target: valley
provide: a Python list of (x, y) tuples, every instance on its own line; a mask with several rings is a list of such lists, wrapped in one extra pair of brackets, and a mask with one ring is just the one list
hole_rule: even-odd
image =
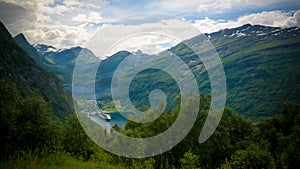
[[(252, 119), (257, 119), (261, 117), (267, 117), (276, 114), (276, 110), (281, 107), (284, 101), (299, 102), (299, 80), (300, 74), (298, 70), (300, 63), (299, 55), (300, 31), (298, 27), (282, 29), (282, 28), (247, 24), (237, 28), (230, 29), (226, 29), (206, 35), (214, 46), (222, 61), (227, 81), (227, 100), (226, 105), (230, 107), (244, 117)], [(57, 49), (51, 46), (38, 44), (30, 45), (24, 37), (22, 41), (18, 36), (15, 38), (17, 42), (42, 67), (56, 75), (61, 81), (66, 89), (71, 92), (72, 75), (76, 59), (81, 51), (88, 53), (86, 63), (95, 64), (98, 58), (89, 50), (84, 48), (78, 47), (67, 49)], [(130, 90), (130, 97), (133, 103), (139, 108), (150, 105), (146, 98), (149, 92), (156, 88), (163, 90), (168, 96), (168, 108), (174, 108), (175, 105), (174, 100), (179, 94), (179, 90), (174, 80), (167, 74), (158, 70), (153, 70), (149, 69), (138, 74), (133, 80)], [(134, 55), (134, 53), (126, 51), (121, 51), (101, 61), (98, 69), (97, 76), (95, 80), (97, 100), (104, 106), (112, 103), (110, 87), (113, 74), (118, 65), (129, 55)], [(209, 94), (211, 89), (208, 75), (202, 62), (197, 58), (196, 54), (190, 51), (183, 43), (188, 43), (193, 44), (197, 37), (193, 38), (166, 50), (180, 57), (190, 68), (193, 72), (198, 84), (200, 93)]]

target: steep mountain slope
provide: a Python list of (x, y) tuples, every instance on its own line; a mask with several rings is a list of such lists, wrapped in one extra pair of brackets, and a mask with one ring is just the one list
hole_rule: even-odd
[(30, 45), (25, 37), (21, 32), (19, 35), (18, 33), (18, 35), (14, 37), (15, 42), (25, 51), (29, 54), (29, 55), (36, 63), (44, 68), (42, 59), (39, 53), (34, 47)]
[(81, 52), (82, 52), (88, 57), (87, 61), (92, 63), (96, 60), (98, 59), (91, 51), (85, 48), (78, 47), (74, 47), (69, 49), (56, 49), (55, 47), (47, 45), (42, 44), (38, 44), (30, 45), (28, 41), (26, 39), (21, 33), (14, 38), (20, 47), (28, 53), (29, 53), (30, 57), (34, 59), (36, 62), (38, 64), (45, 69), (50, 72), (51, 72), (57, 76), (64, 86), (71, 93), (72, 76), (75, 63), (77, 58), (80, 53)]
[[(243, 116), (255, 119), (261, 116), (269, 116), (275, 113), (282, 105), (284, 101), (300, 102), (300, 71), (300, 29), (296, 27), (284, 29), (278, 28), (255, 25), (253, 26), (248, 24), (234, 29), (225, 29), (215, 33), (207, 34), (218, 53), (221, 58), (225, 71), (227, 83), (227, 105)], [(199, 83), (200, 89), (209, 92), (208, 88), (203, 86), (209, 86), (207, 74), (203, 73), (199, 79)], [(196, 55), (187, 55), (183, 54), (181, 58), (190, 62), (195, 61), (191, 66), (201, 65), (201, 62), (193, 59)], [(183, 45), (179, 45), (170, 50), (176, 53), (186, 53), (186, 49)]]
[(63, 87), (60, 83), (58, 79), (53, 75), (44, 70), (31, 59), (26, 52), (19, 47), (9, 33), (3, 24), (0, 21), (0, 71), (1, 77), (7, 77), (16, 83), (18, 89), (23, 96), (28, 96), (32, 95), (37, 90), (41, 95), (50, 105), (52, 109), (56, 116), (63, 120), (65, 117), (73, 112), (72, 104), (72, 100), (70, 94), (65, 91)]
[(103, 100), (111, 100), (111, 95), (110, 91), (111, 87), (111, 82), (113, 74), (118, 65), (128, 56), (131, 54), (130, 52), (126, 51), (120, 51), (102, 61), (101, 62), (99, 66), (98, 71), (96, 78), (96, 90), (97, 98)]
[[(244, 117), (255, 119), (264, 116), (272, 116), (282, 106), (285, 101), (300, 102), (300, 33), (300, 29), (296, 27), (285, 29), (255, 25), (253, 26), (249, 24), (233, 29), (226, 29), (210, 34), (206, 34), (210, 39), (211, 43), (215, 46), (216, 50), (221, 58), (225, 71), (227, 83), (227, 105)], [(130, 87), (130, 96), (132, 100), (137, 106), (148, 105), (149, 107), (148, 96), (150, 91), (156, 88), (164, 90), (169, 97), (171, 102), (179, 93), (178, 88), (172, 78), (163, 72), (158, 70), (148, 69), (137, 75), (133, 80)], [(206, 93), (210, 93), (210, 84), (208, 76), (204, 66), (193, 51), (190, 50), (183, 42), (168, 50), (175, 54), (188, 64), (197, 79), (200, 92)], [(114, 61), (123, 61), (117, 59), (118, 55), (114, 55), (114, 59), (109, 59), (102, 61), (109, 65), (117, 65)], [(191, 46), (196, 45), (197, 39), (202, 37), (198, 36), (184, 42), (189, 43)], [(113, 72), (109, 71), (104, 75), (106, 78), (106, 86), (110, 86), (109, 79)], [(104, 91), (101, 91), (103, 95), (98, 99), (105, 99)], [(109, 95), (109, 88), (105, 92)]]

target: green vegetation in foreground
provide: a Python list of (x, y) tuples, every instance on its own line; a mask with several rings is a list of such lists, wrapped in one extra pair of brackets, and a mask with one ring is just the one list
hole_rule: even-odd
[(41, 169), (57, 169), (61, 168), (76, 169), (93, 169), (97, 168), (102, 169), (125, 169), (125, 166), (119, 165), (114, 165), (114, 166), (108, 163), (99, 161), (90, 161), (92, 160), (87, 161), (73, 157), (73, 156), (64, 153), (50, 154), (44, 154), (38, 155), (38, 153), (33, 153), (29, 152), (29, 153), (19, 156), (19, 158), (15, 160), (11, 160), (3, 162), (0, 163), (0, 168), (14, 168)]
[[(0, 80), (1, 88), (0, 93), (1, 99), (0, 104), (1, 108), (0, 121), (1, 140), (0, 141), (0, 168), (97, 168), (132, 168), (136, 169), (153, 168), (165, 169), (182, 168), (222, 168), (226, 169), (231, 168), (297, 168), (300, 164), (300, 105), (294, 104), (286, 104), (281, 111), (281, 115), (259, 121), (254, 123), (241, 117), (234, 113), (229, 108), (225, 108), (222, 119), (218, 127), (209, 140), (202, 144), (198, 144), (198, 137), (207, 115), (207, 111), (210, 104), (210, 96), (199, 95), (201, 102), (198, 116), (194, 126), (185, 138), (177, 145), (170, 150), (154, 157), (141, 159), (134, 159), (117, 156), (109, 153), (105, 151), (95, 144), (85, 133), (75, 115), (68, 117), (64, 123), (59, 122), (54, 116), (48, 104), (37, 94), (25, 98), (21, 97), (14, 83), (5, 78)], [(125, 128), (121, 129), (115, 126), (116, 130), (126, 135), (133, 137), (149, 137), (163, 132), (173, 123), (176, 118), (180, 108), (179, 107), (163, 114), (151, 123), (141, 123), (127, 122)], [(111, 141), (112, 146), (119, 146), (117, 141)]]

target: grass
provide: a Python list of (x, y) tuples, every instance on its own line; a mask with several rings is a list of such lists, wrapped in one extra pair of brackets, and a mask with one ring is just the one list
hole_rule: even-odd
[(103, 161), (85, 161), (82, 159), (78, 159), (69, 155), (61, 153), (60, 154), (56, 154), (44, 155), (40, 156), (29, 153), (21, 157), (19, 157), (13, 160), (3, 161), (0, 162), (0, 168), (6, 169), (17, 169), (21, 168), (28, 169), (112, 169), (116, 168), (120, 169), (125, 168), (125, 167), (119, 164), (117, 165), (112, 165)]

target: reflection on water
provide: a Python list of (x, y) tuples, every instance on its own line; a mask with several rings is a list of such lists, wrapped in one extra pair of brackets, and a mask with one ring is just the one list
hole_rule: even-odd
[[(111, 126), (114, 126), (116, 123), (120, 128), (124, 128), (126, 123), (127, 119), (118, 112), (114, 112), (116, 113), (110, 113), (111, 118), (112, 118), (110, 122), (109, 122)], [(131, 113), (121, 113), (127, 117), (129, 114), (133, 114)]]

